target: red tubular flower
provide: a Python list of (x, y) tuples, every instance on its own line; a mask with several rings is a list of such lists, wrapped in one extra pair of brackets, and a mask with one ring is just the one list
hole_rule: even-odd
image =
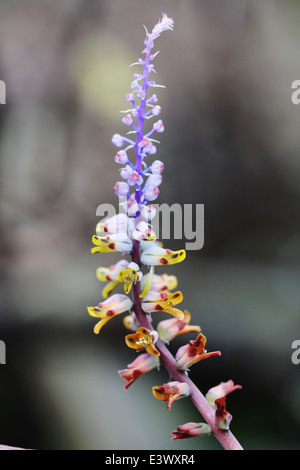
[(187, 345), (181, 347), (178, 350), (175, 357), (177, 366), (178, 369), (182, 370), (186, 370), (192, 365), (204, 359), (214, 356), (220, 356), (222, 352), (218, 351), (208, 353), (205, 349), (206, 341), (206, 337), (200, 333), (194, 341), (190, 341)]
[(222, 430), (227, 431), (229, 428), (230, 423), (232, 419), (232, 415), (226, 411), (226, 397), (218, 398), (215, 402), (215, 426)]
[(215, 405), (215, 401), (220, 398), (227, 396), (227, 395), (235, 390), (239, 389), (243, 389), (241, 385), (235, 385), (233, 381), (231, 380), (230, 380), (226, 382), (221, 382), (219, 385), (212, 388), (208, 391), (205, 397), (209, 403), (213, 406)]
[(179, 335), (192, 332), (201, 332), (201, 327), (194, 325), (190, 325), (191, 315), (187, 310), (184, 310), (184, 317), (182, 321), (178, 318), (173, 318), (161, 321), (157, 326), (157, 330), (160, 339), (166, 343), (169, 343), (173, 339)]
[(172, 441), (176, 440), (177, 439), (186, 439), (199, 436), (209, 436), (211, 433), (211, 429), (209, 425), (205, 423), (198, 423), (190, 422), (183, 425), (178, 426), (178, 428), (170, 433), (173, 435)]
[(118, 371), (119, 376), (124, 379), (127, 383), (124, 387), (125, 390), (127, 390), (131, 384), (141, 376), (146, 373), (154, 369), (159, 367), (160, 362), (158, 358), (147, 353), (143, 353), (138, 356), (135, 360), (124, 369)]
[(156, 386), (152, 388), (153, 394), (155, 398), (159, 400), (168, 402), (167, 409), (170, 410), (172, 405), (175, 401), (190, 395), (189, 386), (185, 383), (183, 383), (176, 381), (173, 382), (170, 382), (161, 386)]

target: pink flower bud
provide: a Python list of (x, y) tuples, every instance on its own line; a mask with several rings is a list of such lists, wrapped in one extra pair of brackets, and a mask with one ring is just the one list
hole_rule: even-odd
[(122, 117), (122, 122), (127, 125), (132, 125), (133, 121), (131, 115), (130, 114), (126, 115), (123, 119)]
[(132, 93), (128, 93), (126, 96), (126, 98), (125, 96), (127, 102), (133, 102), (134, 100), (134, 95)]
[(130, 186), (138, 185), (142, 185), (143, 181), (143, 179), (141, 175), (139, 175), (139, 173), (133, 170), (127, 181)]
[(137, 96), (140, 98), (144, 99), (145, 95), (145, 91), (141, 89), (139, 89), (137, 93)]

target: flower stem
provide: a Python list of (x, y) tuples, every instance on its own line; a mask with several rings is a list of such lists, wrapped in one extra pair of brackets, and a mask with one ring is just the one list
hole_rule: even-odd
[[(186, 383), (189, 387), (190, 393), (189, 397), (211, 428), (213, 434), (224, 448), (224, 450), (244, 450), (230, 430), (225, 431), (221, 430), (214, 425), (215, 412), (214, 407), (210, 405), (204, 396), (198, 388), (185, 372), (181, 371), (177, 368), (175, 359), (174, 357), (166, 346), (161, 340), (157, 340), (155, 347), (159, 350), (161, 363), (163, 364), (169, 373), (170, 379)], [(137, 320), (141, 326), (151, 330), (153, 329), (149, 318), (142, 309), (140, 295), (141, 292), (140, 283), (133, 284), (133, 291), (134, 309)], [(140, 244), (138, 241), (134, 241), (132, 256), (132, 261), (141, 266), (140, 257)]]

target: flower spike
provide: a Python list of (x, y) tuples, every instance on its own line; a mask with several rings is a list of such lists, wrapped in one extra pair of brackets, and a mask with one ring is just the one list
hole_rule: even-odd
[[(174, 402), (188, 396), (206, 420), (208, 424), (189, 422), (182, 425), (172, 432), (173, 440), (208, 435), (213, 432), (227, 450), (239, 446), (232, 434), (227, 432), (232, 417), (226, 410), (226, 395), (239, 387), (230, 381), (208, 390), (206, 400), (186, 372), (190, 366), (208, 357), (220, 355), (220, 351), (206, 352), (206, 337), (200, 333), (200, 327), (191, 324), (191, 314), (186, 310), (182, 311), (176, 307), (183, 301), (183, 293), (177, 289), (178, 281), (176, 276), (156, 273), (156, 267), (181, 263), (187, 257), (184, 249), (173, 251), (164, 247), (157, 239), (154, 229), (155, 205), (151, 203), (158, 198), (163, 179), (164, 163), (155, 157), (160, 143), (156, 138), (165, 131), (165, 121), (157, 96), (152, 88), (166, 88), (152, 79), (157, 70), (153, 62), (159, 51), (153, 51), (155, 40), (165, 31), (173, 31), (174, 20), (164, 13), (151, 31), (146, 28), (143, 56), (130, 66), (136, 65), (140, 68), (134, 71), (129, 90), (125, 97), (126, 105), (120, 112), (120, 124), (125, 131), (113, 133), (112, 144), (118, 148), (114, 153), (113, 159), (120, 167), (113, 190), (118, 199), (120, 213), (98, 222), (93, 240), (92, 253), (120, 253), (123, 258), (108, 267), (100, 266), (97, 270), (98, 281), (106, 283), (101, 293), (105, 300), (94, 307), (87, 307), (89, 315), (98, 319), (93, 331), (98, 334), (104, 325), (117, 315), (127, 312), (122, 323), (129, 334), (125, 335), (125, 344), (138, 354), (135, 360), (124, 369), (117, 372), (126, 381), (125, 390), (139, 377), (163, 364), (169, 373), (170, 382), (151, 388), (155, 399), (166, 402), (169, 411)], [(191, 332), (198, 333), (197, 339), (179, 348), (174, 358), (166, 345), (176, 337)], [(154, 330), (151, 314), (156, 311), (171, 314), (172, 318), (160, 321)], [(123, 288), (123, 294), (113, 293), (117, 289)]]

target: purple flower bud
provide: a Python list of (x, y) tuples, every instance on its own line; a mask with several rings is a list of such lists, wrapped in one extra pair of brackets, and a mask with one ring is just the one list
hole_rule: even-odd
[(160, 120), (156, 122), (153, 127), (156, 132), (160, 133), (164, 132), (164, 127), (163, 122), (164, 121)]
[(117, 182), (114, 187), (114, 190), (117, 196), (118, 195), (120, 197), (127, 197), (127, 196), (129, 193), (129, 187), (127, 183), (125, 182)]
[(130, 165), (127, 164), (125, 168), (123, 168), (120, 172), (121, 177), (127, 180), (132, 174), (133, 172), (133, 170)]
[(161, 108), (158, 104), (157, 106), (154, 106), (154, 108), (152, 110), (153, 115), (158, 116), (161, 112)]
[(137, 80), (134, 80), (131, 84), (131, 88), (135, 90), (135, 89), (139, 89), (141, 88), (140, 85)]
[(125, 150), (120, 150), (116, 155), (114, 159), (116, 163), (125, 164), (128, 162), (128, 158)]
[(134, 95), (132, 93), (128, 93), (126, 96), (126, 98), (125, 96), (127, 102), (133, 102), (134, 100)]
[(156, 103), (158, 102), (158, 98), (157, 98), (156, 94), (154, 94), (149, 98), (148, 102), (151, 103), (157, 104)]
[(139, 91), (138, 89), (137, 95), (138, 97), (144, 99), (145, 95), (145, 91), (141, 89)]
[(142, 208), (141, 212), (141, 216), (147, 221), (148, 221), (152, 220), (155, 217), (156, 213), (156, 208), (152, 205), (146, 205)]
[(115, 146), (120, 147), (123, 145), (124, 145), (124, 141), (125, 141), (124, 137), (119, 134), (114, 134), (112, 138), (112, 142)]
[(132, 195), (131, 197), (127, 199), (123, 206), (125, 210), (129, 216), (135, 216), (139, 210), (139, 206), (134, 196)]
[(164, 170), (164, 163), (159, 160), (157, 160), (153, 162), (151, 166), (151, 170), (153, 174), (161, 174)]
[(154, 71), (155, 73), (154, 64), (150, 64), (148, 68), (148, 72), (150, 73)]
[(148, 153), (148, 154), (152, 155), (156, 154), (157, 150), (156, 146), (151, 142), (150, 146), (147, 149), (146, 153)]
[(162, 175), (160, 174), (153, 174), (148, 177), (146, 182), (146, 186), (159, 186), (162, 182)]
[(146, 185), (144, 189), (144, 198), (148, 201), (154, 201), (158, 196), (160, 192), (159, 191), (158, 187), (154, 185)]

